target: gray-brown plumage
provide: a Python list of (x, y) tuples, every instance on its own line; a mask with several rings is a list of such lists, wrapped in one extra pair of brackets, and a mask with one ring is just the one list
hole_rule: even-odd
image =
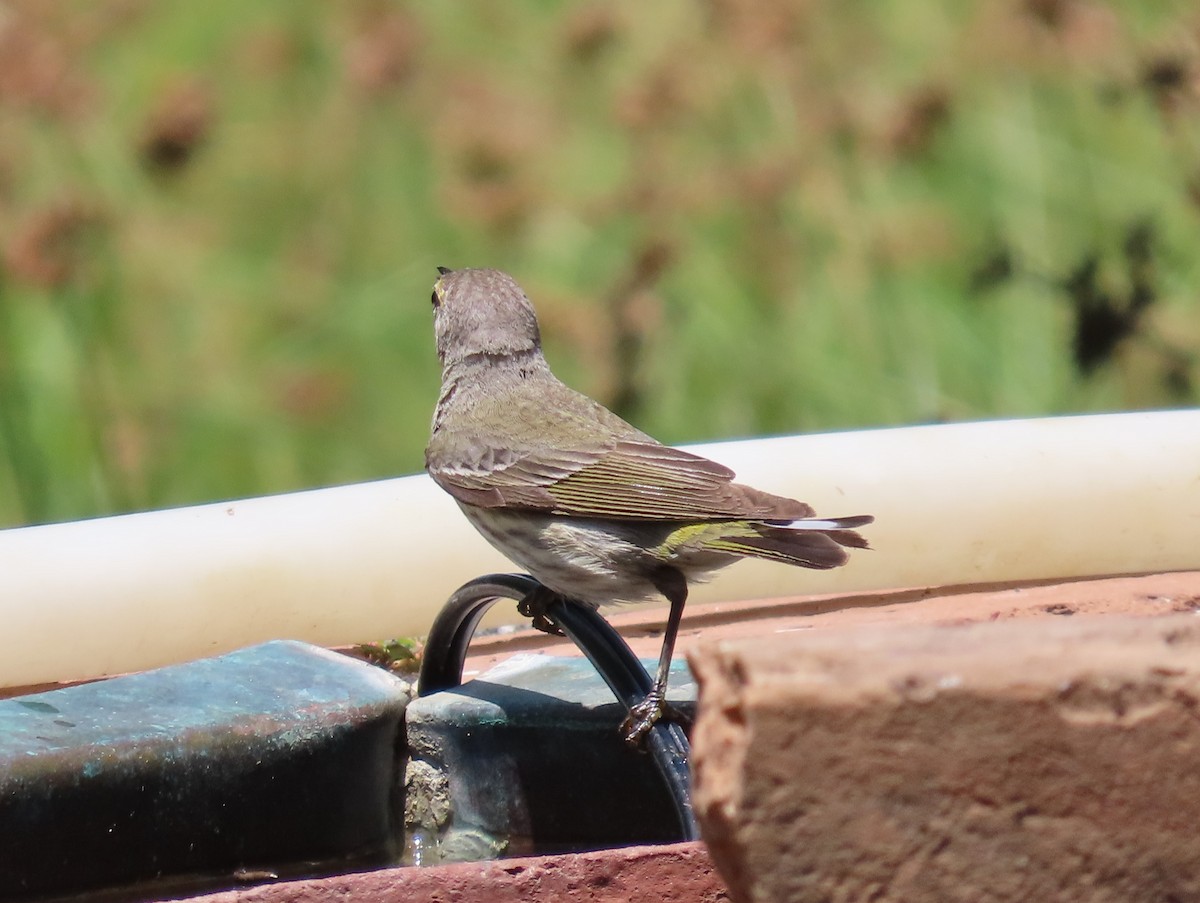
[(536, 316), (528, 298), (509, 275), (490, 269), (439, 270), (433, 296), (438, 354), (442, 364), (442, 386), (426, 456), (428, 472), (458, 502), (465, 515), (490, 542), (549, 589), (576, 602), (594, 606), (663, 594), (672, 603), (654, 690), (628, 723), (628, 737), (635, 742), (661, 714), (669, 664), (689, 581), (746, 556), (814, 568), (834, 568), (847, 562), (845, 547), (866, 548), (866, 542), (853, 528), (870, 523), (871, 516), (819, 520), (807, 504), (735, 483), (732, 470), (702, 457), (660, 444), (596, 402), (557, 381), (543, 358)]

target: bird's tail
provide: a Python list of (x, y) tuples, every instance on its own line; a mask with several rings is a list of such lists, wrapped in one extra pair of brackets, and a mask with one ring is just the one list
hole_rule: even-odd
[(814, 569), (831, 569), (845, 564), (848, 558), (845, 548), (869, 548), (868, 541), (853, 529), (871, 523), (874, 517), (863, 515), (843, 518), (805, 518), (790, 522), (732, 521), (717, 535), (705, 539), (705, 547), (714, 551), (781, 562)]

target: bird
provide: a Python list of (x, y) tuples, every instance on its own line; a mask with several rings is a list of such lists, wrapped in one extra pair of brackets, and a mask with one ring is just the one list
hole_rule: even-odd
[(571, 603), (593, 607), (665, 597), (670, 605), (657, 668), (650, 692), (633, 707), (621, 728), (627, 742), (636, 747), (659, 718), (675, 714), (665, 702), (669, 671), (689, 585), (742, 558), (756, 558), (808, 568), (832, 569), (848, 562), (847, 549), (867, 549), (869, 543), (855, 530), (874, 521), (870, 515), (818, 519), (809, 504), (736, 483), (734, 471), (702, 456), (662, 444), (594, 400), (557, 380), (544, 357), (536, 310), (514, 278), (494, 268), (439, 269), (431, 298), (441, 384), (425, 458), (428, 475), (455, 500), (466, 518), (487, 541), (547, 589)]

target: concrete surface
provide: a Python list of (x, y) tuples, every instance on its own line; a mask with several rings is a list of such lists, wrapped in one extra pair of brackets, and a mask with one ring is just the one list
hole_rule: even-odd
[[(701, 686), (700, 714), (693, 736), (694, 800), (705, 838), (735, 901), (1051, 901), (1200, 900), (1200, 672), (1200, 619), (1194, 613), (1160, 618), (1048, 617), (961, 626), (883, 625), (801, 632), (755, 640), (720, 640), (693, 650), (689, 659)], [(1200, 582), (1192, 575), (1190, 588), (1169, 600), (1141, 591), (1144, 605), (1192, 608), (1200, 599)], [(1056, 588), (1042, 612), (1063, 614), (1081, 598), (1070, 584)]]
[(380, 669), (305, 643), (277, 641), (216, 657), (109, 680), (0, 701), (0, 901), (35, 899), (128, 886), (136, 897), (167, 886), (230, 886), (236, 872), (254, 869), (290, 874), (321, 874), (353, 864), (363, 867), (395, 861), (400, 839), (395, 807), (396, 749), (409, 685)]

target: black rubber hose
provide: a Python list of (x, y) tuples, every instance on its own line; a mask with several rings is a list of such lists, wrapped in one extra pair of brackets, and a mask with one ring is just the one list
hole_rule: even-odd
[(426, 639), (418, 681), (418, 696), (425, 696), (437, 691), (454, 688), (461, 684), (463, 667), (470, 641), (480, 620), (490, 607), (503, 597), (518, 601), (540, 588), (540, 584), (530, 576), (521, 574), (493, 574), (477, 578), (463, 585), (450, 597), (437, 616)]
[[(545, 592), (539, 583), (528, 575), (494, 574), (474, 579), (455, 591), (436, 618), (427, 637), (418, 683), (418, 695), (422, 696), (459, 686), (469, 644), (483, 614), (502, 597), (519, 601), (536, 592)], [(594, 609), (555, 596), (545, 607), (545, 614), (585, 654), (627, 712), (648, 693), (654, 682), (618, 632)], [(688, 767), (690, 748), (685, 731), (677, 724), (659, 720), (645, 738), (648, 751), (667, 786), (675, 806), (684, 841), (698, 839), (699, 834), (691, 803)]]
[[(627, 712), (645, 697), (653, 685), (653, 679), (617, 631), (594, 609), (558, 598), (547, 607), (547, 615), (559, 626), (591, 662)], [(647, 748), (670, 791), (685, 840), (699, 839), (699, 834), (691, 802), (689, 772), (690, 743), (684, 730), (679, 724), (660, 720), (651, 729), (646, 738)]]

